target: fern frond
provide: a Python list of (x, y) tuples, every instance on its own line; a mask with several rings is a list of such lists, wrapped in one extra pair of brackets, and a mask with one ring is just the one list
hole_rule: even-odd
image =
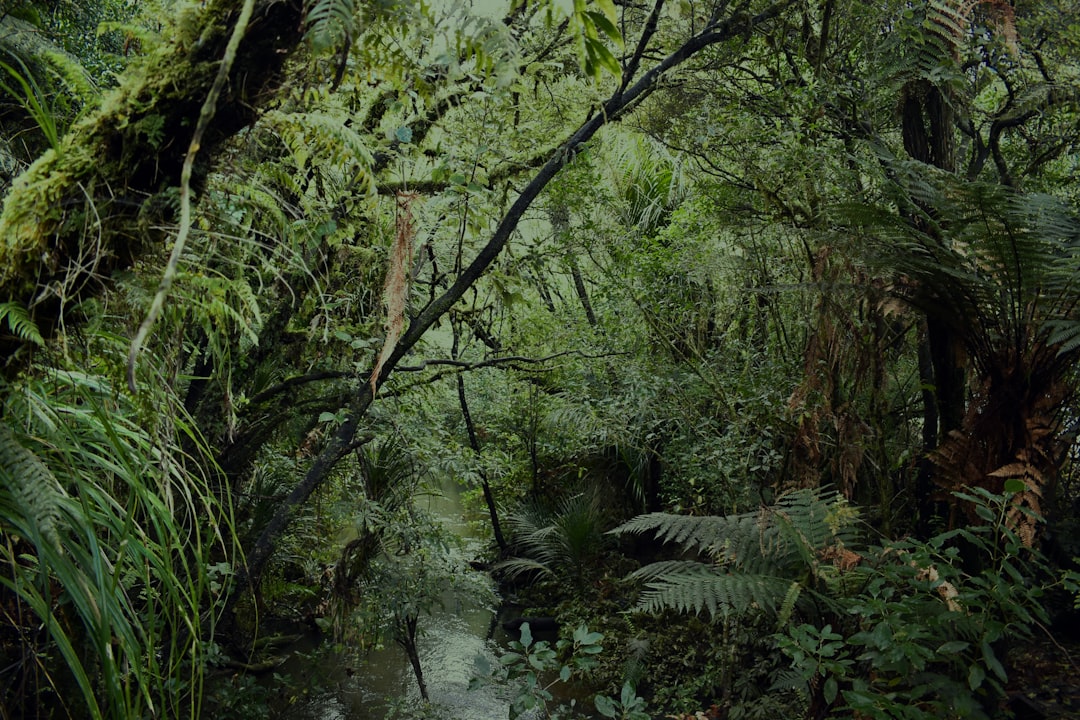
[(2, 489), (10, 494), (11, 507), (6, 508), (0, 507), (0, 521), (11, 524), (27, 535), (36, 543), (46, 542), (56, 551), (61, 551), (62, 545), (60, 533), (61, 509), (64, 493), (55, 477), (38, 456), (23, 446), (7, 426), (0, 423), (0, 477), (3, 481)]
[(827, 548), (855, 543), (858, 514), (837, 492), (807, 488), (784, 495), (771, 507), (727, 517), (697, 517), (655, 513), (636, 517), (612, 531), (616, 534), (652, 532), (663, 542), (674, 541), (687, 550), (702, 550), (712, 557), (713, 563), (684, 560), (661, 561), (644, 566), (629, 576), (646, 584), (638, 609), (652, 611), (667, 608), (716, 615), (759, 610), (789, 618), (805, 589), (804, 580), (818, 576), (819, 554)]
[(494, 564), (492, 570), (509, 580), (513, 581), (523, 576), (533, 575), (548, 576), (554, 576), (554, 572), (548, 564), (530, 558), (511, 558)]
[(355, 0), (317, 0), (308, 7), (306, 20), (309, 41), (317, 52), (349, 45), (352, 38), (356, 37), (357, 29)]
[(710, 617), (733, 614), (738, 615), (757, 610), (775, 614), (791, 582), (786, 578), (736, 571), (721, 571), (710, 565), (682, 562), (677, 565), (670, 565), (663, 574), (647, 573), (655, 578), (647, 583), (637, 606), (638, 611), (653, 612), (669, 609), (700, 614), (707, 611)]
[(341, 173), (342, 192), (350, 192), (366, 198), (372, 208), (377, 197), (377, 190), (374, 176), (371, 171), (373, 159), (364, 138), (360, 133), (344, 124), (339, 115), (317, 112), (290, 113), (272, 111), (265, 114), (261, 121), (276, 134), (289, 150), (293, 160), (300, 169), (316, 168), (325, 177), (332, 168)]
[(718, 553), (732, 545), (732, 539), (744, 539), (752, 533), (756, 540), (756, 513), (727, 516), (692, 516), (663, 513), (651, 513), (638, 516), (610, 531), (614, 535), (653, 532), (657, 540), (663, 543), (674, 542), (688, 550), (700, 550), (712, 553)]
[(796, 608), (797, 603), (802, 593), (802, 585), (798, 582), (792, 581), (784, 598), (777, 611), (777, 625), (778, 631), (782, 631), (790, 620)]
[(11, 301), (0, 304), (0, 322), (6, 319), (8, 327), (20, 340), (44, 347), (45, 342), (38, 328), (31, 318), (27, 309), (17, 302)]

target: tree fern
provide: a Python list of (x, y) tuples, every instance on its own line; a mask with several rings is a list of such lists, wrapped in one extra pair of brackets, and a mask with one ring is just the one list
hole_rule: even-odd
[(780, 571), (778, 567), (757, 567), (755, 573), (731, 569), (722, 569), (702, 563), (690, 561), (664, 561), (651, 564), (631, 574), (629, 578), (645, 582), (647, 589), (642, 594), (637, 606), (640, 611), (655, 612), (669, 608), (684, 612), (702, 613), (707, 610), (710, 616), (747, 613), (756, 609), (772, 614), (776, 613), (786, 596), (792, 580), (767, 574), (767, 570)]
[(660, 542), (674, 542), (687, 551), (697, 551), (709, 561), (684, 560), (655, 562), (634, 572), (630, 578), (646, 583), (638, 609), (651, 612), (666, 608), (712, 615), (740, 614), (756, 610), (789, 617), (803, 590), (813, 588), (827, 548), (852, 544), (857, 540), (854, 530), (857, 514), (839, 494), (812, 490), (800, 490), (781, 497), (773, 507), (729, 516), (687, 516), (659, 513), (640, 516), (611, 531), (616, 534), (639, 534), (652, 531)]
[[(1043, 194), (1023, 193), (996, 184), (965, 182), (944, 174), (926, 174), (917, 184), (925, 222), (931, 229), (927, 233), (898, 218), (887, 220), (877, 211), (850, 216), (871, 232), (858, 240), (867, 259), (895, 277), (892, 292), (947, 330), (957, 342), (972, 373), (968, 402), (958, 430), (943, 438), (933, 456), (937, 482), (946, 501), (957, 503), (955, 492), (973, 484), (1000, 494), (1007, 479), (1022, 479), (1030, 490), (1017, 496), (1017, 503), (1037, 512), (1040, 497), (1055, 483), (1068, 439), (1060, 430), (1060, 410), (1076, 392), (1073, 367), (1080, 354), (1080, 315), (1076, 287), (1080, 239), (1080, 220), (1065, 203)], [(896, 175), (899, 203), (912, 202), (908, 174)], [(965, 512), (974, 512), (965, 502)]]

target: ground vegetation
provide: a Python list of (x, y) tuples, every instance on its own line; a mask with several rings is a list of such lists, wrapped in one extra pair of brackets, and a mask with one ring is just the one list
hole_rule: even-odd
[(491, 541), (471, 564), (492, 574), (504, 596), (563, 635), (536, 642), (523, 622), (497, 677), (526, 684), (511, 712), (571, 713), (548, 691), (574, 675), (603, 717), (1055, 717), (1075, 697), (1025, 685), (1024, 665), (1053, 662), (1071, 672), (1080, 530), (1075, 523), (1080, 220), (1076, 203), (1078, 10), (1054, 0), (1019, 2), (784, 0), (511, 3), (258, 0), (0, 4), (0, 625), (0, 717), (192, 717), (248, 713), (271, 696), (251, 678), (276, 666), (274, 621), (308, 623), (345, 647), (400, 643), (426, 701), (421, 624), (466, 572), (443, 529), (416, 502), (446, 486), (462, 491), (474, 530)]

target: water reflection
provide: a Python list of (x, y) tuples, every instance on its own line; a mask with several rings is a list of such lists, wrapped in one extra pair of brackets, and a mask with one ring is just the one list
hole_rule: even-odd
[[(404, 651), (395, 645), (362, 655), (346, 650), (338, 652), (313, 634), (296, 645), (294, 655), (277, 672), (289, 676), (292, 686), (309, 689), (294, 700), (283, 698), (273, 709), (272, 718), (303, 720), (375, 720), (388, 717), (433, 717), (461, 720), (506, 720), (509, 711), (510, 689), (489, 684), (470, 690), (470, 682), (476, 674), (476, 658), (482, 654), (494, 665), (500, 647), (492, 638), (496, 609), (480, 599), (448, 592), (443, 607), (420, 619), (421, 637), (419, 642), (421, 662), (433, 707), (432, 712), (421, 714), (422, 703), (413, 673)], [(481, 549), (480, 541), (470, 537), (455, 487), (441, 494), (419, 499), (453, 533), (464, 539), (463, 555), (467, 560), (476, 557)], [(477, 579), (490, 583), (490, 579), (477, 571)]]

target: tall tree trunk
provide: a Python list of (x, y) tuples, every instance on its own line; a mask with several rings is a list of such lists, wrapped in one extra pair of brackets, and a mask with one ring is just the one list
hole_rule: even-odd
[[(954, 335), (942, 319), (928, 312), (925, 317), (926, 332), (921, 336), (919, 349), (920, 373), (924, 388), (924, 457), (928, 457), (945, 439), (950, 432), (959, 428), (965, 415), (967, 382), (962, 340)], [(951, 173), (955, 171), (954, 117), (950, 100), (945, 89), (924, 80), (909, 82), (902, 90), (902, 133), (905, 150), (912, 159)], [(929, 520), (942, 511), (932, 497), (931, 464), (925, 460), (920, 466), (916, 486), (920, 528), (925, 532), (929, 531)], [(921, 217), (913, 216), (909, 220), (921, 231), (934, 237), (934, 232)], [(931, 212), (930, 208), (919, 208), (923, 212)]]

